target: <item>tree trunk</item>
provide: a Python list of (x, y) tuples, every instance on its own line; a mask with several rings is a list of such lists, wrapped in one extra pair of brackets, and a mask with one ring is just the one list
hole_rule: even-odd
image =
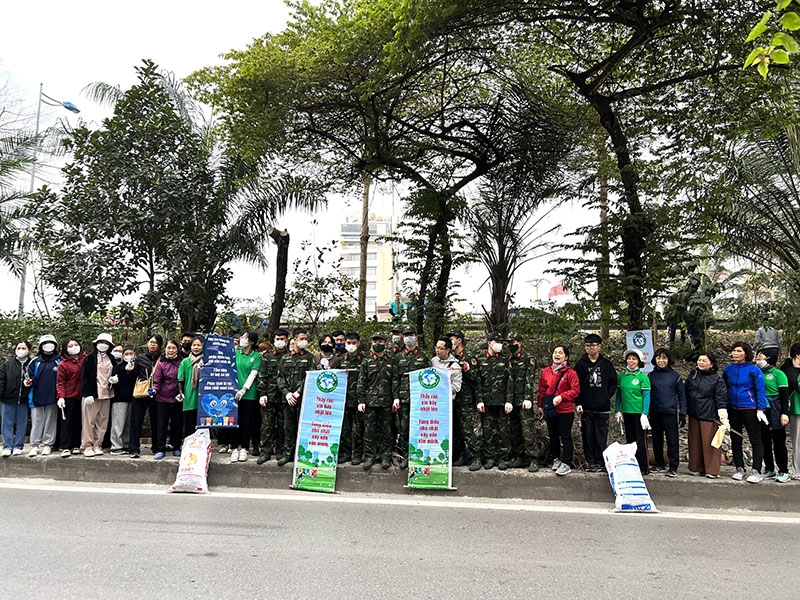
[(286, 281), (288, 270), (288, 257), (290, 237), (287, 230), (280, 231), (273, 227), (271, 227), (268, 233), (277, 246), (275, 290), (267, 327), (267, 341), (271, 341), (275, 330), (279, 327), (285, 305)]
[(370, 235), (369, 230), (369, 193), (371, 181), (369, 176), (365, 176), (362, 203), (362, 225), (360, 239), (360, 257), (359, 280), (358, 305), (358, 312), (359, 320), (363, 323), (366, 319), (367, 266), (368, 248)]
[(435, 341), (444, 334), (444, 326), (445, 322), (447, 294), (449, 282), (449, 278), (452, 268), (452, 253), (450, 243), (450, 238), (447, 223), (445, 223), (444, 230), (439, 238), (441, 251), (441, 266), (437, 280), (432, 311), (433, 325), (432, 336)]
[(598, 287), (598, 299), (600, 306), (600, 335), (603, 340), (608, 340), (611, 317), (611, 305), (612, 300), (607, 292), (610, 272), (610, 256), (608, 226), (608, 180), (602, 165), (606, 154), (605, 149), (601, 147), (598, 152), (599, 198), (600, 209), (601, 245), (601, 259), (598, 271), (597, 281)]

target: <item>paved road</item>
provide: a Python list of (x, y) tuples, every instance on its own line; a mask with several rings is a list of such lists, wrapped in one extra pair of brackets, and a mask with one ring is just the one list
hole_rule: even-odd
[(0, 529), (4, 542), (3, 597), (115, 598), (353, 598), (360, 600), (416, 598), (590, 598), (595, 599), (792, 597), (790, 573), (800, 538), (800, 514), (666, 513), (662, 515), (610, 515), (607, 506), (588, 505), (560, 506), (518, 501), (495, 502), (391, 496), (332, 496), (294, 492), (259, 494), (247, 491), (197, 496), (163, 494), (163, 488), (150, 486), (117, 488), (4, 481), (0, 485)]

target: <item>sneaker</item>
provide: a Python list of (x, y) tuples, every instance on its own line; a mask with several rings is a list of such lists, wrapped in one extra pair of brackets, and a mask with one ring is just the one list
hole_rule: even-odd
[(83, 453), (85, 457), (94, 457), (95, 455), (95, 451), (91, 448), (86, 448)]
[(777, 473), (775, 471), (769, 470), (761, 474), (763, 479), (773, 479), (777, 477)]
[(12, 452), (13, 457), (14, 456), (18, 456), (22, 454), (23, 452), (24, 451), (20, 448), (14, 448)]
[(3, 457), (10, 457), (12, 454), (12, 450), (9, 448), (5, 449), (3, 449), (2, 454)]
[(738, 467), (737, 466), (736, 472), (732, 475), (732, 479), (736, 481), (741, 481), (743, 480), (745, 476), (745, 472), (744, 468)]
[(130, 453), (130, 458), (136, 459), (140, 458), (140, 453), (136, 451)]
[(41, 453), (42, 456), (47, 456), (51, 454), (51, 446), (46, 445), (44, 446), (43, 447)]
[(121, 449), (112, 449), (110, 452), (111, 455), (115, 455), (116, 456), (125, 454), (125, 451)]
[(30, 457), (36, 457), (38, 454), (38, 448), (37, 446), (33, 446), (29, 452), (27, 456)]
[(248, 458), (248, 453), (247, 449), (241, 449), (239, 452), (238, 457), (238, 461), (241, 462), (246, 462)]
[(174, 450), (174, 446), (172, 444), (168, 443), (166, 445), (166, 451), (172, 451)]
[[(230, 453), (230, 461), (231, 463), (235, 463), (239, 461), (239, 450), (235, 449), (232, 449)], [(245, 459), (246, 461), (246, 456)]]
[(677, 476), (677, 472), (674, 470), (669, 470), (668, 472), (667, 470), (666, 476), (672, 478), (676, 478)]
[(176, 457), (180, 458), (181, 456), (181, 450), (174, 450), (172, 454), (173, 454), (174, 457)]
[(562, 462), (556, 471), (556, 475), (561, 476), (565, 476), (571, 473), (571, 469), (569, 465), (566, 463)]
[(81, 454), (81, 452), (80, 448), (74, 448), (71, 450), (71, 454), (73, 455), (77, 455)]
[(165, 453), (163, 452), (156, 452), (154, 456), (154, 460), (161, 460), (165, 458)]
[(94, 450), (95, 455), (99, 456), (104, 454), (104, 451), (99, 447), (95, 447)]
[(781, 483), (785, 483), (790, 481), (791, 479), (790, 475), (787, 473), (782, 473), (776, 477), (776, 482)]
[(229, 452), (229, 446), (225, 445), (224, 445), (220, 447), (218, 451), (219, 453), (224, 454)]
[(653, 465), (650, 470), (655, 473), (660, 472), (666, 471), (666, 468), (662, 466), (658, 465)]
[(65, 449), (61, 451), (61, 457), (67, 457), (71, 456), (71, 452), (69, 449)]
[(718, 474), (714, 474), (709, 473), (705, 474), (705, 477), (709, 479), (718, 479), (720, 476)]
[(763, 476), (759, 472), (752, 468), (750, 475), (745, 479), (749, 483), (753, 483), (753, 484), (761, 482), (763, 480)]
[(555, 459), (552, 464), (551, 470), (552, 469), (553, 471), (557, 471), (561, 464), (562, 464), (560, 460), (561, 459)]

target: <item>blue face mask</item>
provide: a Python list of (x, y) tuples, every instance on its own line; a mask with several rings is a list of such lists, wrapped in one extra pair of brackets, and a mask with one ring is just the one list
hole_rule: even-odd
[(345, 345), (342, 341), (341, 343), (337, 342), (336, 344), (335, 342), (335, 347), (337, 350), (341, 350), (345, 348)]

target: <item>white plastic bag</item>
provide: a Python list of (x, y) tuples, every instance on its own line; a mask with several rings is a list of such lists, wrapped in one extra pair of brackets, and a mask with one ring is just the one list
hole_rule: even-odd
[(208, 429), (200, 429), (184, 439), (183, 443), (178, 471), (175, 482), (170, 488), (169, 492), (208, 493), (207, 474), (211, 451), (211, 441)]
[(603, 453), (606, 468), (609, 474), (610, 482), (615, 495), (615, 512), (659, 512), (652, 500), (647, 489), (636, 458), (637, 443), (621, 444), (614, 442)]

